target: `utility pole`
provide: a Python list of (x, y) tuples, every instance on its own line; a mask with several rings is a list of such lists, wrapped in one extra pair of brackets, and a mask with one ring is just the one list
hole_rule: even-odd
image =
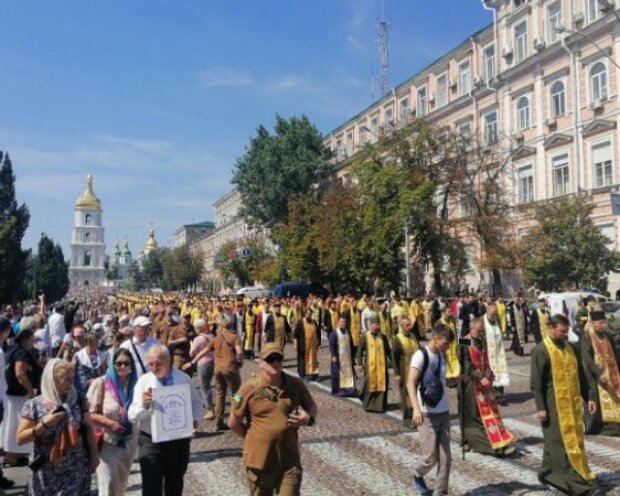
[(389, 89), (389, 64), (388, 41), (388, 27), (384, 15), (384, 1), (382, 0), (381, 3), (381, 15), (379, 25), (379, 42), (380, 64), (380, 92), (382, 97), (388, 93)]

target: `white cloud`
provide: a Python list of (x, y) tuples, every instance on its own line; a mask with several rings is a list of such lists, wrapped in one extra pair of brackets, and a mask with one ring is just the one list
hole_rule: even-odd
[(366, 54), (369, 50), (366, 44), (362, 41), (356, 36), (350, 34), (346, 36), (345, 40), (348, 48), (355, 52), (365, 53)]
[(248, 86), (254, 84), (254, 79), (250, 71), (246, 70), (235, 69), (230, 67), (219, 66), (206, 69), (199, 72), (199, 79), (202, 85), (209, 88), (214, 87)]

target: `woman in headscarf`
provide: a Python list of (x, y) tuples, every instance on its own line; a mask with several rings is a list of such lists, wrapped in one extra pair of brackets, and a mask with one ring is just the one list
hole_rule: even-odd
[(96, 426), (104, 428), (103, 443), (100, 453), (100, 464), (97, 469), (97, 485), (100, 496), (112, 496), (125, 494), (130, 470), (137, 451), (137, 429), (133, 429), (127, 417), (128, 408), (132, 401), (134, 387), (137, 380), (137, 373), (131, 353), (126, 349), (119, 349), (113, 353), (112, 361), (106, 375), (95, 380), (88, 391), (88, 398), (90, 406), (91, 417)]
[(60, 359), (52, 359), (47, 364), (43, 372), (40, 395), (28, 401), (21, 410), (21, 418), (17, 431), (18, 444), (34, 443), (30, 459), (29, 492), (31, 496), (51, 495), (58, 496), (90, 495), (91, 474), (97, 467), (99, 459), (85, 398), (79, 396), (74, 386), (74, 367), (69, 363)]

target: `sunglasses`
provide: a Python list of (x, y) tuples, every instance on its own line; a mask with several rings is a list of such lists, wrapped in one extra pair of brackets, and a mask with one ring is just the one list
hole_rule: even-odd
[(271, 364), (280, 363), (283, 361), (283, 357), (281, 355), (275, 354), (271, 354), (273, 355), (269, 355), (265, 360), (265, 362)]
[(115, 366), (118, 367), (122, 367), (122, 366), (126, 367), (130, 367), (131, 366), (131, 362), (129, 361), (117, 361), (116, 363), (115, 361)]

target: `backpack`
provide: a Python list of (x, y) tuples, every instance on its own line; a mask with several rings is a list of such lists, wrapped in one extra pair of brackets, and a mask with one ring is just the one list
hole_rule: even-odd
[(423, 355), (424, 361), (423, 367), (421, 373), (421, 378), (418, 387), (420, 390), (420, 396), (424, 405), (427, 405), (432, 408), (437, 407), (443, 396), (443, 383), (442, 385), (440, 374), (442, 358), (440, 354), (438, 356), (438, 364), (432, 377), (424, 384), (424, 376), (430, 364), (429, 356), (426, 347), (422, 347), (421, 351)]

